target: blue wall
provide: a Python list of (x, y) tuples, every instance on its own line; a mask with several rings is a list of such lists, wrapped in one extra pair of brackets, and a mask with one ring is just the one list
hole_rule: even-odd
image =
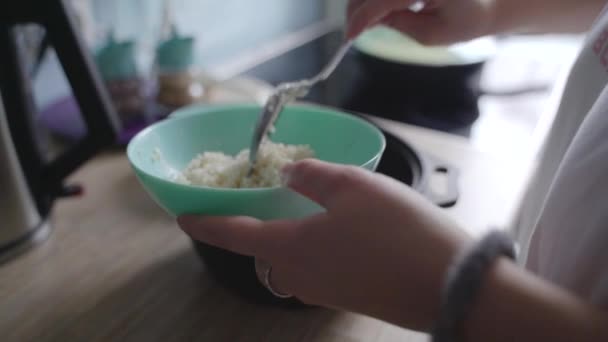
[[(289, 32), (302, 28), (320, 19), (323, 15), (325, 1), (321, 0), (173, 0), (174, 12), (179, 30), (197, 37), (197, 61), (202, 67), (211, 68), (260, 44), (274, 39)], [(141, 67), (145, 70), (150, 65), (153, 50), (159, 37), (162, 18), (162, 0), (92, 0), (95, 19), (97, 29), (103, 33), (112, 27), (118, 39), (136, 39), (139, 47)], [(59, 97), (69, 93), (69, 89), (53, 55), (50, 55), (45, 62), (35, 83), (37, 103), (43, 107)]]
[[(173, 0), (173, 8), (178, 27), (181, 32), (198, 37), (198, 57), (202, 65), (213, 65), (253, 47), (291, 31), (299, 29), (318, 20), (322, 16), (324, 2), (318, 0)], [(94, 0), (94, 12), (100, 27), (107, 30), (108, 27), (114, 27), (119, 38), (137, 38), (144, 54), (148, 52), (158, 41), (163, 0)]]

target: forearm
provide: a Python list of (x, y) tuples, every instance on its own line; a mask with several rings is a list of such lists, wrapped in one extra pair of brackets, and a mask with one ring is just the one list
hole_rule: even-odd
[(603, 7), (608, 2), (605, 0), (494, 0), (494, 27), (491, 28), (492, 33), (509, 33), (513, 32), (528, 33), (554, 33), (583, 32), (588, 29)]
[(488, 275), (476, 301), (472, 312), (464, 325), (464, 341), (608, 341), (608, 315), (567, 292), (528, 273), (507, 260), (499, 260)]

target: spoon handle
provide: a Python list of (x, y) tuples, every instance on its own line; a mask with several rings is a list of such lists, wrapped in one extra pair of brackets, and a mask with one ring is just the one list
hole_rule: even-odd
[(330, 61), (321, 71), (321, 72), (311, 79), (311, 83), (314, 84), (327, 79), (333, 72), (347, 53), (353, 44), (353, 40), (349, 40), (343, 44), (335, 54)]
[(344, 43), (335, 54), (327, 65), (321, 71), (321, 72), (312, 78), (296, 82), (282, 84), (277, 87), (266, 103), (256, 125), (251, 144), (249, 158), (250, 166), (248, 174), (251, 175), (257, 158), (259, 147), (269, 128), (274, 122), (285, 105), (289, 102), (303, 96), (313, 86), (317, 83), (326, 80), (333, 72), (349, 50), (353, 43), (352, 40)]

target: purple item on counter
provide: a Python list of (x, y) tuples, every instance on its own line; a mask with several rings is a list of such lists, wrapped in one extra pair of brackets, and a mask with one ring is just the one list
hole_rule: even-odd
[[(61, 137), (70, 141), (78, 141), (84, 137), (87, 131), (86, 123), (82, 117), (78, 105), (73, 97), (69, 96), (61, 99), (55, 102), (40, 112), (39, 121), (53, 133)], [(133, 137), (148, 126), (165, 118), (169, 112), (153, 103), (147, 103), (148, 112), (154, 113), (147, 118), (144, 116), (134, 119), (123, 125), (123, 129), (118, 134), (116, 143), (121, 146), (127, 145)]]
[(77, 141), (83, 138), (87, 131), (86, 125), (81, 115), (79, 107), (74, 98), (70, 97), (65, 97), (55, 102), (48, 107), (41, 111), (39, 118), (40, 122), (54, 133), (59, 135), (64, 138)]

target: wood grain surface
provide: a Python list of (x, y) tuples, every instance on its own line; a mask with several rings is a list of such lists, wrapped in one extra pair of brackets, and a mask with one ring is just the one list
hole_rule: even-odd
[[(61, 200), (54, 209), (52, 219), (53, 232), (48, 240), (20, 257), (0, 266), (0, 341), (306, 341), (376, 341), (380, 342), (427, 341), (426, 335), (404, 330), (367, 317), (321, 309), (291, 310), (260, 306), (243, 301), (222, 288), (210, 277), (201, 261), (195, 254), (188, 239), (176, 226), (175, 222), (159, 209), (139, 185), (123, 153), (115, 152), (101, 155), (81, 168), (71, 179), (86, 186), (86, 194), (81, 198)], [(507, 166), (472, 150), (460, 139), (400, 125), (390, 124), (393, 130), (437, 156), (456, 164), (461, 170), (462, 199), (457, 207), (448, 211), (462, 224), (475, 232), (492, 220), (504, 221), (520, 181)], [(510, 173), (512, 177), (497, 188), (492, 185)], [(485, 202), (482, 212), (474, 205)]]

